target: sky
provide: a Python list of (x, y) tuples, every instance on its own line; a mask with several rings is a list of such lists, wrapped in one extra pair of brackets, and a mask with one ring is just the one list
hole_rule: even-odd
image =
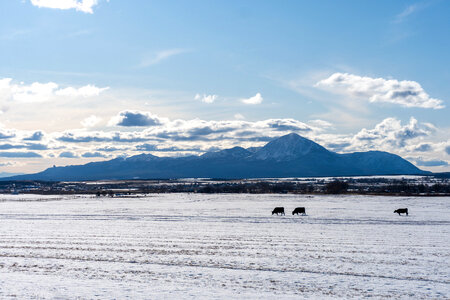
[(301, 1), (297, 0), (275, 1), (253, 0), (239, 1), (65, 0), (9, 0), (0, 2), (0, 172), (21, 173), (37, 172), (49, 167), (78, 164), (146, 153), (161, 156), (197, 155), (235, 146), (250, 147), (261, 146), (276, 137), (295, 132), (339, 153), (375, 150), (386, 151), (400, 155), (422, 169), (438, 172), (450, 171), (450, 32), (450, 1)]

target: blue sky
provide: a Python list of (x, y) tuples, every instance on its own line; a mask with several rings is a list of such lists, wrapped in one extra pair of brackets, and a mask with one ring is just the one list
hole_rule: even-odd
[(450, 3), (446, 1), (180, 1), (60, 0), (11, 0), (0, 2), (0, 172), (34, 172), (52, 165), (76, 164), (139, 153), (145, 150), (156, 155), (188, 155), (237, 145), (258, 147), (274, 137), (294, 131), (338, 152), (382, 150), (398, 154), (426, 170), (449, 171), (450, 153), (449, 115), (450, 75)]

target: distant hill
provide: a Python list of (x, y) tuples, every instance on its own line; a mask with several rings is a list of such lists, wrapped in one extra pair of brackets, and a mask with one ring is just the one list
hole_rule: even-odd
[(10, 177), (25, 174), (23, 173), (14, 173), (4, 172), (0, 172), (0, 178)]
[(142, 154), (126, 158), (117, 158), (112, 160), (64, 167), (53, 167), (39, 173), (9, 177), (8, 180), (44, 180), (67, 181), (113, 179), (158, 179), (181, 178), (220, 178), (224, 179), (247, 178), (313, 177), (328, 176), (358, 176), (381, 175), (427, 175), (432, 173), (419, 169), (406, 160), (394, 154), (379, 151), (359, 152), (344, 154), (335, 153), (310, 140), (293, 133), (272, 140), (263, 147), (246, 149), (241, 147), (206, 153), (200, 156), (179, 157), (177, 158), (159, 157), (149, 154)]
[(450, 178), (450, 172), (442, 172), (440, 173), (436, 173), (432, 174), (436, 177), (441, 178)]

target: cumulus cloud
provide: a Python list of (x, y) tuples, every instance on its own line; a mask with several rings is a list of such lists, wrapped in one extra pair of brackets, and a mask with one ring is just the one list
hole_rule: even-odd
[(71, 143), (94, 143), (109, 142), (126, 143), (130, 143), (141, 142), (149, 140), (143, 133), (139, 131), (130, 132), (110, 131), (112, 132), (96, 131), (85, 131), (75, 130), (73, 131), (67, 131), (60, 133), (54, 133), (53, 136), (56, 140), (60, 142)]
[(15, 158), (40, 158), (43, 156), (35, 152), (0, 152), (0, 157)]
[(0, 150), (20, 149), (37, 150), (46, 150), (48, 149), (47, 145), (41, 144), (30, 143), (26, 144), (13, 144), (8, 143), (4, 144), (0, 144)]
[(326, 148), (330, 149), (336, 152), (340, 152), (344, 151), (344, 150), (352, 145), (350, 142), (334, 142), (329, 143), (326, 143)]
[(46, 83), (41, 83), (35, 82), (30, 85), (18, 84), (12, 83), (12, 78), (4, 78), (0, 80), (0, 100), (12, 100), (18, 102), (23, 102), (27, 103), (32, 102), (42, 102), (47, 101), (54, 95), (54, 91), (57, 89), (58, 85), (52, 82)]
[(434, 132), (435, 128), (432, 124), (426, 123), (419, 123), (415, 118), (411, 117), (408, 124), (402, 125), (400, 120), (393, 118), (386, 118), (372, 129), (363, 129), (360, 131), (353, 137), (354, 145), (359, 146), (365, 145), (372, 148), (387, 145), (400, 148), (405, 146), (407, 141), (420, 137), (428, 136)]
[(56, 135), (55, 139), (58, 141), (72, 143), (85, 143), (100, 142), (104, 142), (113, 141), (113, 137), (111, 134), (102, 132), (79, 132), (75, 131), (77, 132), (68, 132), (58, 133), (54, 134)]
[(100, 88), (93, 85), (88, 85), (77, 88), (71, 87), (61, 88), (54, 82), (43, 83), (35, 82), (29, 85), (22, 83), (14, 83), (12, 78), (4, 78), (0, 80), (0, 101), (11, 101), (23, 103), (35, 103), (44, 102), (61, 97), (90, 97), (97, 96), (102, 92), (108, 89), (108, 87)]
[(30, 143), (26, 144), (25, 148), (29, 150), (47, 150), (50, 148), (47, 145), (38, 143)]
[(447, 166), (449, 165), (447, 161), (436, 159), (438, 160), (424, 160), (421, 158), (416, 158), (415, 161), (417, 166), (434, 167), (443, 166)]
[(424, 143), (423, 144), (417, 145), (414, 149), (414, 151), (421, 152), (427, 152), (432, 150), (432, 146), (430, 144)]
[(296, 132), (301, 131), (305, 132), (310, 131), (312, 131), (312, 127), (302, 122), (298, 121), (294, 119), (271, 119), (266, 121), (266, 123), (269, 127), (274, 129), (278, 131), (294, 131)]
[(94, 158), (103, 157), (103, 158), (107, 157), (107, 156), (99, 152), (86, 152), (81, 155), (81, 156), (85, 158)]
[(263, 100), (263, 98), (261, 94), (259, 93), (258, 92), (255, 96), (248, 98), (240, 100), (245, 104), (249, 104), (252, 105), (261, 104)]
[(200, 100), (205, 103), (211, 103), (215, 102), (216, 99), (217, 101), (218, 95), (208, 95), (202, 94), (204, 95), (196, 94), (194, 98), (196, 100)]
[(69, 87), (61, 89), (55, 91), (55, 95), (69, 97), (82, 97), (86, 98), (89, 97), (98, 96), (100, 93), (109, 89), (109, 87), (100, 88), (93, 85), (88, 84), (88, 85), (77, 88)]
[(86, 13), (93, 14), (93, 7), (98, 4), (98, 0), (31, 0), (31, 4), (38, 7), (57, 9), (65, 10), (70, 9), (74, 9)]
[(69, 151), (63, 151), (65, 152), (61, 152), (59, 155), (60, 158), (75, 158), (78, 156), (74, 153)]
[(164, 121), (164, 120), (155, 115), (154, 115), (149, 112), (145, 112), (133, 110), (124, 110), (126, 111), (121, 111), (118, 115), (112, 118), (109, 123), (110, 126), (120, 126), (131, 127), (148, 126), (152, 126), (161, 125)]
[(100, 147), (96, 149), (97, 151), (106, 152), (113, 152), (123, 150), (123, 149), (115, 147), (109, 146), (103, 146), (105, 147)]
[(38, 141), (42, 140), (43, 136), (44, 138), (44, 133), (41, 131), (37, 131), (35, 132), (30, 136), (29, 134), (28, 136), (23, 138), (24, 141)]
[(152, 144), (141, 144), (136, 146), (136, 150), (141, 151), (157, 151), (158, 149), (156, 145)]
[(320, 128), (332, 128), (333, 126), (333, 124), (329, 122), (324, 120), (317, 119), (315, 120), (310, 120), (308, 123), (314, 126), (316, 126)]
[(334, 73), (331, 76), (316, 83), (316, 87), (322, 88), (331, 92), (340, 93), (354, 97), (367, 99), (371, 102), (382, 102), (391, 103), (406, 107), (414, 107), (440, 109), (444, 108), (443, 101), (438, 99), (432, 98), (426, 93), (419, 83), (412, 81), (389, 79), (379, 78), (363, 77), (346, 73)]
[(424, 139), (432, 139), (437, 130), (435, 126), (429, 123), (423, 122), (419, 122), (413, 116), (406, 124), (395, 118), (387, 118), (378, 123), (372, 128), (364, 128), (354, 134), (338, 134), (320, 133), (316, 135), (316, 141), (334, 151), (343, 152), (378, 150), (391, 152), (403, 155), (416, 152), (424, 153), (425, 152), (430, 153), (437, 148), (430, 142), (423, 142)]
[(8, 129), (0, 128), (0, 139), (8, 139), (12, 138), (16, 136), (16, 133), (12, 130)]
[(83, 127), (93, 127), (99, 123), (102, 119), (94, 115), (92, 115), (86, 118), (82, 121), (80, 122)]
[(17, 145), (6, 143), (8, 144), (0, 144), (0, 150), (5, 150), (16, 149), (25, 148), (25, 146), (23, 145)]

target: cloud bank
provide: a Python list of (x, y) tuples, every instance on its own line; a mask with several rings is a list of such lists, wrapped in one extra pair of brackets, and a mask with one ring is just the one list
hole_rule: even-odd
[(29, 85), (22, 83), (14, 83), (12, 78), (4, 78), (0, 80), (0, 101), (2, 102), (11, 101), (21, 103), (39, 103), (49, 101), (61, 97), (83, 97), (85, 98), (97, 96), (104, 91), (110, 88), (108, 87), (100, 88), (90, 84), (77, 88), (73, 87), (59, 88), (58, 84), (53, 82), (43, 83), (35, 82)]
[[(240, 119), (229, 120), (173, 119), (161, 117), (148, 111), (124, 110), (111, 118), (109, 130), (93, 130), (88, 126), (82, 129), (76, 129), (59, 132), (27, 131), (0, 127), (0, 158), (14, 158), (20, 161), (39, 158), (50, 159), (52, 165), (55, 160), (79, 159), (81, 163), (94, 160), (135, 155), (141, 152), (154, 152), (159, 156), (197, 155), (209, 151), (240, 146), (247, 148), (262, 146), (274, 138), (294, 132), (313, 140), (331, 150), (343, 153), (374, 150), (386, 151), (407, 157), (418, 166), (441, 168), (448, 166), (447, 161), (442, 157), (450, 152), (448, 142), (435, 142), (433, 136), (439, 131), (434, 125), (411, 118), (405, 123), (395, 118), (387, 118), (369, 128), (364, 128), (353, 134), (335, 134), (333, 124), (326, 121), (317, 119), (306, 122), (288, 118), (282, 119), (269, 119), (257, 121), (248, 121)], [(96, 118), (91, 118), (94, 122)]]

